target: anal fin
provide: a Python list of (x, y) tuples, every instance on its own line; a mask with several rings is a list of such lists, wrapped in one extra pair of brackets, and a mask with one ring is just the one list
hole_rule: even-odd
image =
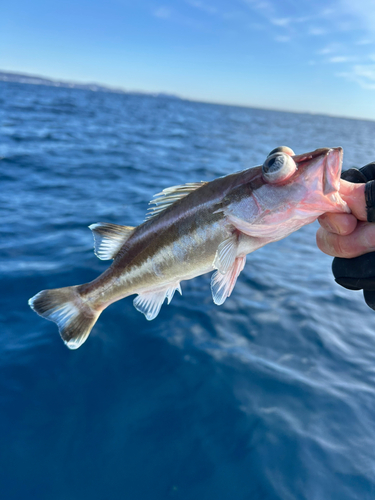
[(236, 283), (238, 277), (240, 273), (243, 269), (246, 261), (246, 256), (241, 257), (237, 257), (228, 271), (224, 274), (220, 273), (218, 269), (212, 276), (211, 281), (211, 289), (214, 303), (218, 305), (222, 305), (225, 301), (231, 294)]
[(144, 292), (140, 294), (134, 299), (133, 304), (137, 310), (145, 315), (146, 319), (150, 321), (156, 318), (160, 311), (161, 307), (167, 297), (168, 304), (170, 303), (173, 297), (176, 290), (181, 294), (182, 294), (179, 282), (167, 288), (151, 291)]
[(134, 227), (117, 225), (110, 223), (97, 223), (89, 226), (93, 234), (94, 240), (94, 252), (97, 257), (102, 260), (108, 260), (113, 259), (127, 240), (131, 235), (135, 229)]

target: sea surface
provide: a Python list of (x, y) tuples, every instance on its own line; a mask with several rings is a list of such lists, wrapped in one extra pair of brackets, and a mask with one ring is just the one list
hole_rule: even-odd
[(104, 310), (86, 343), (76, 351), (69, 351), (60, 339), (55, 325), (37, 316), (26, 303), (39, 290), (89, 282), (109, 266), (95, 257), (89, 224), (101, 221), (130, 225), (142, 223), (151, 196), (172, 185), (211, 179), (262, 163), (271, 149), (284, 143), (300, 153), (322, 147), (344, 146), (344, 168), (363, 165), (375, 159), (375, 122), (199, 103), (165, 97), (119, 94), (25, 84), (0, 82), (0, 215), (0, 495), (2, 500), (161, 500), (165, 499), (202, 500), (375, 500), (375, 313), (365, 305), (361, 292), (350, 292), (336, 285), (331, 274), (331, 259), (315, 247), (317, 222), (250, 255), (231, 297), (220, 308), (212, 303), (208, 275), (182, 283), (182, 298), (177, 294), (169, 306), (164, 305), (157, 319), (149, 323), (133, 306), (131, 296)]

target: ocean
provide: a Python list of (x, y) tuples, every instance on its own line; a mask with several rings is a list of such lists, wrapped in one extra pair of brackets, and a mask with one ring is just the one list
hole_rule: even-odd
[(168, 186), (211, 179), (262, 163), (271, 149), (284, 144), (301, 153), (321, 147), (344, 147), (344, 168), (363, 165), (375, 159), (375, 122), (191, 102), (165, 96), (120, 94), (0, 81), (0, 444), (0, 493), (3, 500), (161, 500), (165, 499), (202, 500), (375, 500), (375, 313), (365, 305), (361, 292), (351, 292), (336, 285), (331, 272), (331, 259), (315, 247), (316, 223), (251, 254), (231, 296), (220, 308), (212, 303), (208, 275), (182, 283), (182, 298), (177, 294), (152, 323), (133, 308), (131, 296), (104, 310), (86, 343), (76, 351), (69, 351), (60, 339), (55, 325), (35, 315), (26, 301), (40, 290), (89, 282), (109, 266), (94, 255), (92, 236), (87, 226), (97, 221), (136, 226), (143, 221), (151, 197)]

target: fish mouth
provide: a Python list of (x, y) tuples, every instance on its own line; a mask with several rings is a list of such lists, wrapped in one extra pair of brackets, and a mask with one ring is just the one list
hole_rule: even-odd
[[(319, 149), (306, 153), (298, 155), (294, 155), (292, 158), (297, 164), (312, 160), (319, 157), (323, 157), (327, 155), (332, 149), (332, 148), (319, 148)], [(341, 146), (340, 148), (333, 148), (334, 149), (338, 149), (342, 150)]]
[(298, 168), (308, 167), (314, 164), (319, 168), (322, 168), (322, 186), (323, 194), (326, 195), (337, 192), (340, 187), (340, 180), (343, 158), (343, 151), (342, 147), (337, 147), (335, 148), (321, 148), (311, 152), (293, 156), (293, 158)]
[(318, 149), (312, 152), (292, 157), (297, 165), (297, 171), (302, 171), (305, 179), (312, 183), (315, 178), (318, 183), (314, 186), (321, 194), (331, 207), (325, 211), (336, 212), (340, 212), (351, 213), (347, 203), (341, 197), (339, 192), (340, 186), (340, 179), (343, 157), (343, 150), (340, 146), (335, 148), (324, 148)]
[(342, 166), (343, 156), (343, 150), (340, 146), (336, 148), (330, 149), (326, 156), (324, 169), (323, 172), (323, 194), (327, 195), (333, 192), (337, 192), (340, 187), (340, 179)]

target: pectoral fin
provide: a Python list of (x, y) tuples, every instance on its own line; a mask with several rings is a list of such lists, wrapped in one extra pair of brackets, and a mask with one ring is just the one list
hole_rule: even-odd
[(249, 236), (256, 237), (260, 236), (259, 232), (262, 232), (262, 225), (259, 227), (252, 222), (249, 222), (236, 216), (228, 211), (223, 213), (226, 217), (226, 222), (234, 227), (238, 231)]
[(213, 265), (221, 274), (226, 274), (233, 265), (236, 258), (238, 247), (238, 238), (237, 234), (233, 234), (222, 242), (218, 247), (215, 257)]
[(232, 265), (225, 274), (220, 273), (218, 269), (212, 276), (211, 283), (211, 288), (214, 304), (220, 305), (225, 302), (226, 298), (230, 296), (236, 283), (238, 277), (240, 273), (243, 269), (246, 261), (246, 256), (241, 257), (236, 257)]

